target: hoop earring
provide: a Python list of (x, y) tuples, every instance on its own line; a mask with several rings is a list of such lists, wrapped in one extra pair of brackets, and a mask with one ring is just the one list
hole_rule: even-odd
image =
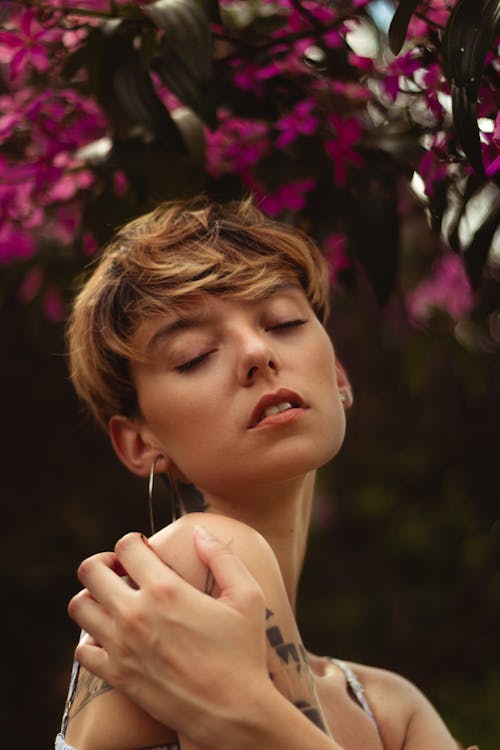
[[(168, 486), (170, 498), (172, 517), (171, 522), (176, 520), (186, 513), (186, 508), (176, 480), (171, 475), (169, 471), (162, 473), (161, 477)], [(151, 534), (155, 534), (155, 529), (153, 503), (153, 496), (155, 469), (158, 460), (164, 458), (163, 454), (157, 454), (152, 463), (149, 476), (148, 491), (148, 505)]]
[(151, 534), (155, 533), (154, 515), (153, 508), (153, 492), (154, 480), (156, 464), (159, 459), (165, 457), (161, 454), (157, 454), (154, 459), (152, 463), (149, 476), (148, 491), (148, 505)]
[(186, 513), (185, 505), (176, 480), (170, 473), (168, 470), (166, 474), (161, 477), (166, 480), (168, 483), (170, 498), (172, 513), (172, 522), (177, 520)]

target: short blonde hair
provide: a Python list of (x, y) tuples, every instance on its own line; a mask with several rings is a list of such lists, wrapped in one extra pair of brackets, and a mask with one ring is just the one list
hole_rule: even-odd
[(328, 277), (325, 260), (315, 243), (304, 233), (293, 226), (269, 219), (249, 199), (220, 204), (202, 197), (190, 201), (167, 203), (122, 227), (103, 251), (76, 298), (68, 326), (68, 337), (71, 378), (77, 392), (104, 428), (113, 414), (139, 416), (135, 388), (130, 375), (129, 362), (141, 360), (134, 339), (139, 327), (145, 320), (169, 313), (202, 292), (244, 300), (256, 300), (263, 298), (288, 280), (300, 284), (318, 318), (324, 323), (328, 315)]

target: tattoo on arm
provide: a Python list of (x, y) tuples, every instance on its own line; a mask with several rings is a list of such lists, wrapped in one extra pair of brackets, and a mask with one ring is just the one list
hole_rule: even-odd
[[(302, 675), (306, 677), (311, 696), (317, 701), (316, 692), (305, 649), (302, 643), (285, 642), (281, 629), (276, 625), (270, 625), (265, 628), (268, 642), (279, 658), (281, 664), (295, 669), (296, 675)], [(304, 715), (329, 736), (329, 731), (327, 727), (318, 702), (315, 706), (310, 700), (294, 700), (288, 696), (293, 703)], [(271, 610), (266, 608), (266, 626), (274, 614)], [(271, 680), (275, 681), (275, 675), (270, 673)]]
[(318, 708), (310, 704), (306, 701), (295, 701), (294, 704), (308, 719), (324, 732), (328, 734), (329, 733), (324, 720)]
[(100, 695), (113, 689), (113, 687), (100, 678), (81, 667), (80, 670), (77, 687), (73, 698), (71, 707), (69, 711), (68, 721), (71, 721), (87, 704)]
[[(203, 588), (203, 592), (211, 596), (215, 596), (215, 592), (217, 584), (213, 575), (210, 569), (207, 569), (205, 581)], [(184, 576), (173, 566), (169, 563), (164, 563), (183, 580), (186, 580)]]

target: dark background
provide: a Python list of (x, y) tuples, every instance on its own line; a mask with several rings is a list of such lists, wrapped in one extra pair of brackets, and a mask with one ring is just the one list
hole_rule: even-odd
[[(500, 731), (500, 660), (498, 646), (500, 595), (498, 474), (499, 470), (500, 362), (498, 355), (470, 354), (447, 333), (410, 329), (395, 305), (383, 312), (363, 284), (355, 297), (337, 293), (331, 325), (337, 349), (351, 376), (355, 397), (343, 451), (319, 479), (308, 560), (302, 583), (299, 616), (306, 646), (314, 651), (394, 669), (411, 679), (431, 698), (463, 745), (479, 743), (482, 750), (496, 747)], [(66, 614), (67, 599), (78, 589), (75, 571), (80, 559), (96, 551), (111, 548), (117, 537), (130, 530), (147, 530), (146, 485), (127, 474), (113, 454), (107, 440), (78, 405), (67, 377), (62, 328), (12, 304), (5, 305), (1, 320), (3, 404), (2, 477), (2, 625), (1, 726), (2, 746), (50, 747), (58, 727), (65, 697), (77, 630)]]
[[(345, 93), (320, 104), (321, 128), (252, 162), (250, 176), (266, 195), (310, 177), (316, 186), (302, 211), (286, 210), (287, 218), (323, 239), (332, 234), (345, 236), (351, 268), (344, 274), (344, 289), (358, 285), (357, 293), (335, 292), (332, 334), (356, 393), (345, 445), (339, 457), (319, 478), (307, 566), (303, 576), (299, 617), (306, 646), (314, 651), (395, 669), (414, 681), (430, 697), (462, 744), (496, 749), (500, 735), (500, 591), (499, 466), (500, 382), (498, 262), (484, 263), (498, 222), (498, 206), (465, 245), (449, 230), (448, 241), (463, 257), (476, 286), (477, 308), (464, 324), (475, 325), (471, 353), (455, 339), (453, 321), (442, 311), (432, 316), (428, 330), (411, 328), (403, 310), (404, 293), (432, 272), (432, 263), (442, 255), (443, 217), (458, 219), (468, 200), (491, 186), (477, 163), (474, 174), (457, 151), (456, 132), (438, 116), (413, 119), (411, 103), (375, 97), (375, 106), (386, 127), (366, 115), (364, 99), (352, 95), (352, 83), (367, 80), (352, 61), (347, 43), (331, 50), (322, 43), (322, 27), (313, 21), (306, 33), (325, 48), (323, 64), (267, 78), (260, 95), (239, 89), (230, 60), (246, 71), (280, 59), (273, 35), (282, 31), (287, 19), (253, 17), (245, 27), (227, 28), (210, 64), (210, 19), (162, 6), (151, 27), (134, 3), (117, 3), (111, 11), (121, 23), (96, 27), (67, 69), (68, 51), (37, 36), (21, 43), (45, 42), (51, 63), (45, 75), (32, 68), (15, 83), (4, 65), (0, 93), (17, 92), (28, 82), (35, 93), (57, 91), (66, 83), (97, 104), (104, 118), (82, 118), (72, 98), (61, 120), (49, 109), (38, 118), (26, 117), (6, 138), (3, 188), (16, 186), (17, 164), (46, 166), (44, 144), (50, 144), (49, 161), (105, 135), (114, 137), (112, 151), (101, 160), (88, 157), (95, 181), (66, 202), (49, 199), (53, 182), (41, 172), (30, 202), (45, 211), (43, 226), (29, 224), (23, 209), (12, 216), (17, 237), (35, 239), (37, 250), (32, 259), (20, 260), (18, 246), (10, 247), (1, 271), (0, 302), (2, 453), (1, 615), (0, 734), (2, 747), (51, 747), (62, 712), (78, 630), (66, 615), (67, 600), (77, 589), (76, 566), (87, 555), (110, 547), (127, 530), (147, 531), (146, 483), (126, 475), (103, 436), (78, 406), (67, 377), (62, 324), (44, 320), (44, 295), (54, 289), (65, 303), (72, 295), (75, 276), (89, 259), (83, 248), (87, 230), (100, 245), (116, 225), (152, 207), (160, 199), (192, 195), (205, 186), (210, 195), (235, 197), (248, 190), (248, 168), (238, 160), (256, 145), (233, 133), (228, 172), (218, 163), (216, 139), (208, 147), (200, 118), (208, 125), (225, 108), (244, 123), (264, 122), (274, 144), (276, 123), (310, 96), (318, 76), (340, 84)], [(438, 32), (432, 19), (423, 42), (428, 71), (434, 62), (477, 82), (483, 69), (480, 101), (493, 124), (497, 73), (491, 60), (483, 66), (494, 3), (456, 2), (452, 39)], [(436, 234), (429, 234), (422, 204), (417, 214), (402, 187), (422, 165), (422, 132), (435, 136), (444, 126), (447, 143), (433, 150), (428, 188), (434, 196), (427, 209)], [(345, 123), (353, 117), (363, 131), (353, 147), (361, 166), (343, 151), (349, 168), (343, 185), (333, 161), (325, 160), (325, 141), (338, 137), (327, 122), (333, 112)], [(452, 116), (468, 159), (479, 146), (474, 87), (467, 85)], [(177, 110), (176, 128), (150, 88), (153, 62), (184, 107)], [(4, 2), (0, 12), (3, 22), (22, 7), (38, 10), (39, 20), (51, 24), (50, 3)], [(30, 271), (43, 272), (38, 298), (21, 306), (17, 300)], [(77, 223), (75, 237), (57, 236), (59, 208)], [(400, 0), (398, 28), (402, 38), (415, 3)], [(445, 88), (442, 82), (421, 90), (420, 108)], [(215, 179), (206, 181), (206, 150), (217, 167)], [(369, 75), (375, 88), (387, 82), (390, 70)], [(470, 23), (470, 12), (480, 9), (485, 21), (477, 27)], [(379, 62), (387, 59), (387, 39), (381, 34)], [(294, 16), (310, 17), (296, 0)], [(178, 127), (186, 140), (187, 155), (180, 148)], [(137, 50), (137, 28), (142, 35), (141, 56)], [(211, 20), (216, 3), (206, 2)]]

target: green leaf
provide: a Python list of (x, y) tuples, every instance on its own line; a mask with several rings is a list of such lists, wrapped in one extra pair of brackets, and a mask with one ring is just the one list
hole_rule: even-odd
[(111, 25), (105, 24), (101, 31), (100, 56), (90, 64), (90, 77), (97, 97), (112, 125), (114, 133), (123, 140), (140, 135), (145, 139), (169, 143), (172, 148), (182, 153), (186, 153), (186, 146), (168, 111), (156, 94), (150, 75), (134, 45), (134, 40), (140, 28), (135, 22), (124, 21)]
[(212, 62), (212, 37), (208, 18), (202, 6), (195, 0), (157, 0), (157, 2), (143, 6), (143, 12), (164, 33), (159, 52), (155, 60), (154, 67), (164, 83), (180, 100), (194, 111), (210, 128), (215, 129), (217, 123), (213, 87)]
[(462, 252), (462, 246), (459, 237), (459, 229), (460, 223), (465, 213), (468, 201), (473, 196), (483, 183), (483, 180), (476, 175), (470, 175), (467, 179), (463, 193), (458, 199), (451, 218), (447, 234), (447, 241), (453, 251), (459, 254)]
[(451, 12), (444, 36), (442, 48), (444, 69), (450, 83), (454, 124), (460, 144), (467, 158), (477, 174), (484, 175), (479, 132), (477, 124), (477, 100), (485, 59), (500, 29), (500, 2), (496, 0), (459, 0)]
[(493, 238), (500, 224), (500, 195), (497, 195), (496, 199), (486, 219), (475, 233), (473, 239), (464, 254), (464, 263), (467, 275), (473, 289), (477, 289), (481, 280), (482, 272), (488, 256)]
[(404, 43), (408, 27), (411, 17), (415, 11), (420, 0), (400, 0), (391, 22), (388, 33), (389, 44), (390, 48), (395, 56), (399, 53)]

